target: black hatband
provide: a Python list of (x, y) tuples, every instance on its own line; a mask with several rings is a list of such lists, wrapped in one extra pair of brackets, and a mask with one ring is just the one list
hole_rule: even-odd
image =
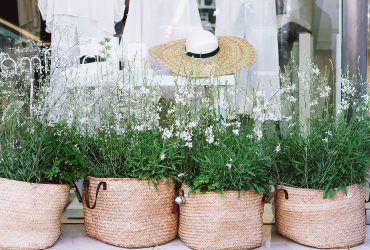
[(190, 57), (197, 58), (209, 58), (214, 56), (217, 55), (220, 50), (220, 48), (219, 46), (216, 50), (206, 54), (198, 54), (190, 52), (186, 52), (186, 55)]

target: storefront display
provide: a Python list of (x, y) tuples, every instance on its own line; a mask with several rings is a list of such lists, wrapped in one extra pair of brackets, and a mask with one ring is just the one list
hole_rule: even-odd
[[(261, 246), (274, 249), (275, 232), (288, 241), (315, 247), (350, 247), (364, 243), (365, 248), (369, 243), (366, 237), (365, 212), (368, 197), (369, 153), (369, 105), (366, 61), (369, 35), (365, 31), (370, 5), (364, 0), (322, 0), (16, 0), (0, 8), (0, 179), (6, 191), (16, 190), (17, 184), (30, 187), (62, 185), (63, 192), (59, 194), (46, 189), (33, 197), (31, 192), (17, 193), (30, 212), (28, 217), (18, 209), (10, 210), (17, 202), (9, 191), (0, 196), (5, 202), (0, 217), (11, 215), (10, 226), (0, 224), (5, 233), (0, 239), (0, 248), (38, 246), (44, 248), (55, 243), (60, 234), (60, 223), (85, 223), (84, 237), (104, 248), (104, 243), (122, 247), (157, 247), (168, 242), (197, 249), (242, 249)], [(57, 211), (39, 209), (51, 195), (60, 200)], [(40, 238), (33, 232), (43, 232), (41, 220), (53, 235), (39, 244), (34, 244)], [(75, 241), (82, 233), (73, 229), (56, 244), (63, 244), (70, 235)], [(334, 220), (330, 210), (342, 214), (340, 219)], [(43, 38), (46, 31), (51, 37), (51, 43)], [(16, 224), (28, 230), (13, 230)]]

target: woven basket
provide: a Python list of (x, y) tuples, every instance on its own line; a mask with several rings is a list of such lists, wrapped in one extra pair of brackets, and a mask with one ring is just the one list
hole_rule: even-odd
[[(146, 180), (132, 179), (101, 179), (89, 177), (85, 180), (84, 196), (84, 205), (85, 227), (87, 233), (92, 237), (106, 243), (120, 247), (135, 248), (152, 247), (172, 241), (177, 236), (178, 217), (176, 213), (173, 213), (175, 190), (174, 181), (162, 181), (157, 184), (157, 189)], [(89, 202), (94, 200), (94, 205)]]
[(182, 186), (185, 196), (185, 203), (180, 206), (180, 216), (179, 235), (182, 241), (188, 246), (193, 249), (215, 250), (224, 249), (247, 249), (259, 247), (262, 243), (263, 217), (263, 208), (262, 197), (254, 192), (243, 192), (231, 191), (226, 192), (223, 196), (218, 193), (210, 192), (203, 194), (194, 194), (188, 195), (190, 189), (186, 186)]
[(45, 184), (34, 184), (0, 178), (0, 249), (25, 249), (29, 250), (34, 249), (43, 249), (51, 247), (57, 241), (60, 236), (61, 230), (61, 217), (69, 195), (69, 187), (65, 185)]
[(351, 195), (347, 196), (342, 192), (338, 193), (335, 199), (323, 199), (323, 191), (308, 189), (285, 187), (281, 187), (288, 191), (289, 199), (285, 200), (283, 195), (279, 194), (276, 199), (276, 226), (279, 233), (284, 236), (303, 245), (319, 248), (345, 248), (355, 246), (361, 244), (365, 239), (366, 230), (365, 225), (365, 193), (364, 188), (359, 185), (354, 185), (347, 188)]

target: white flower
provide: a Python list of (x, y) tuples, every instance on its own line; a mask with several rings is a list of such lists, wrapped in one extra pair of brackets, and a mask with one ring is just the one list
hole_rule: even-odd
[(236, 129), (232, 130), (233, 134), (235, 135), (239, 135), (239, 129)]
[(332, 136), (332, 135), (331, 131), (328, 131), (324, 133), (328, 135), (328, 136)]
[(187, 142), (191, 142), (192, 140), (192, 134), (187, 130), (184, 131), (180, 133), (180, 138)]
[(192, 142), (186, 142), (185, 145), (186, 147), (190, 148), (194, 147), (193, 146)]
[(314, 75), (318, 76), (320, 73), (320, 71), (318, 67), (316, 66), (315, 66), (312, 71)]
[(324, 141), (326, 143), (328, 143), (328, 138), (326, 137), (323, 139), (321, 140)]
[(207, 128), (205, 132), (206, 137), (206, 141), (210, 144), (213, 144), (215, 140), (214, 138), (213, 131), (213, 126), (211, 126)]
[(160, 158), (161, 161), (163, 161), (166, 157), (164, 153), (161, 153)]
[(297, 99), (293, 96), (289, 96), (288, 95), (287, 100), (292, 103), (296, 103)]
[(232, 164), (231, 163), (227, 163), (226, 166), (227, 166), (230, 171), (232, 167)]
[(143, 125), (137, 125), (135, 126), (135, 130), (141, 132), (145, 130), (145, 125), (141, 124)]
[(172, 130), (170, 130), (166, 128), (165, 127), (163, 134), (163, 138), (168, 139), (170, 139), (173, 135), (173, 134)]
[(193, 121), (189, 123), (189, 128), (193, 128), (197, 127), (198, 123), (194, 121)]
[(263, 134), (261, 128), (260, 130), (257, 126), (255, 127), (254, 128), (254, 134), (257, 139), (258, 140), (262, 139)]
[(178, 175), (179, 178), (186, 176), (186, 174), (185, 173), (181, 173), (179, 174)]
[(281, 151), (281, 147), (280, 143), (276, 146), (275, 151), (277, 153), (279, 153)]
[(331, 93), (331, 88), (328, 86), (322, 86), (324, 87), (319, 87), (318, 89), (320, 93), (319, 94), (321, 98), (325, 98), (329, 97), (330, 91)]
[(314, 100), (310, 103), (311, 108), (312, 107), (318, 105), (318, 100), (316, 99)]

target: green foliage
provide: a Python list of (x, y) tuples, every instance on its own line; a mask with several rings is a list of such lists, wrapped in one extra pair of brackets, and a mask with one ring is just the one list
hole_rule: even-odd
[(86, 154), (89, 158), (89, 170), (88, 174), (97, 177), (108, 178), (135, 178), (146, 179), (156, 181), (170, 177), (177, 178), (178, 172), (178, 166), (182, 164), (185, 160), (185, 156), (184, 151), (180, 144), (175, 140), (164, 139), (159, 131), (155, 130), (139, 131), (131, 130), (119, 135), (114, 129), (102, 129), (97, 133), (91, 134), (86, 139), (87, 141)]
[(335, 196), (335, 192), (353, 184), (366, 184), (369, 170), (370, 158), (370, 139), (369, 118), (362, 120), (353, 120), (347, 124), (346, 119), (337, 120), (333, 117), (329, 117), (324, 119), (312, 119), (310, 123), (310, 129), (307, 136), (302, 136), (297, 128), (281, 138), (281, 151), (277, 156), (277, 174), (279, 181), (285, 184), (298, 187), (324, 190), (325, 197)]
[[(366, 185), (370, 167), (370, 136), (369, 99), (368, 94), (359, 94), (358, 89), (367, 89), (367, 82), (362, 86), (358, 86), (358, 79), (346, 75), (341, 79), (342, 85), (342, 101), (336, 108), (331, 103), (332, 93), (328, 77), (320, 75), (318, 68), (313, 66), (307, 72), (298, 70), (298, 76), (301, 81), (306, 81), (311, 88), (310, 95), (312, 102), (305, 104), (311, 106), (311, 116), (307, 121), (307, 131), (298, 122), (297, 114), (292, 101), (287, 106), (293, 107), (290, 114), (281, 123), (281, 129), (278, 134), (270, 135), (270, 141), (274, 141), (274, 145), (279, 145), (279, 150), (270, 150), (275, 158), (276, 166), (275, 176), (277, 183), (302, 188), (324, 190), (324, 198), (334, 198), (336, 193), (342, 190), (346, 192), (346, 187), (355, 184)], [(284, 78), (287, 84), (284, 88), (283, 101), (293, 100), (297, 87), (286, 78)]]
[(185, 170), (185, 181), (191, 187), (193, 192), (201, 192), (214, 191), (222, 193), (229, 190), (242, 191), (254, 191), (260, 194), (266, 193), (270, 191), (272, 161), (265, 150), (262, 142), (254, 138), (252, 130), (247, 126), (241, 128), (238, 135), (234, 133), (231, 127), (226, 128), (222, 127), (215, 129), (215, 133), (216, 143), (208, 143), (204, 134), (198, 134), (194, 140), (194, 148), (189, 151), (191, 159), (189, 164), (189, 168)]
[(22, 118), (20, 114), (22, 110), (21, 103), (13, 103), (9, 105), (7, 110), (12, 109), (14, 110), (8, 114), (4, 112), (0, 134), (0, 177), (5, 178), (22, 181), (40, 183), (71, 184), (83, 176), (83, 172), (82, 168), (85, 164), (85, 159), (75, 142), (78, 135), (66, 126), (62, 124), (51, 127), (36, 118)]

